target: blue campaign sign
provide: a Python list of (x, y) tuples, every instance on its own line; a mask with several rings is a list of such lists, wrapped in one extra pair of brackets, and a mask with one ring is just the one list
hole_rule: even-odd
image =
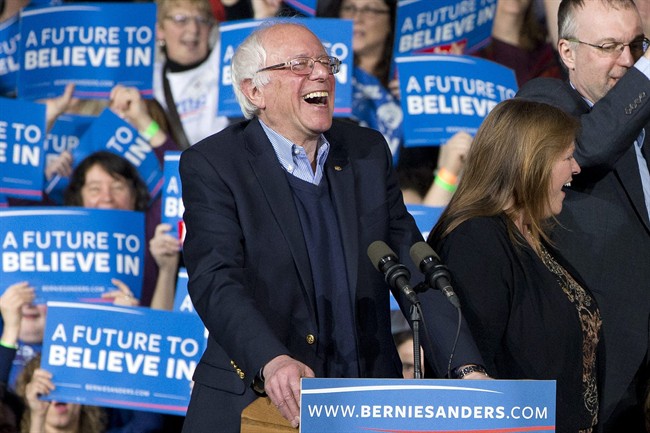
[[(352, 46), (352, 21), (332, 18), (292, 18), (290, 22), (305, 25), (320, 39), (329, 55), (339, 58), (342, 62), (340, 71), (335, 75), (336, 87), (336, 92), (334, 104), (334, 116), (343, 117), (350, 117), (352, 110), (352, 86), (351, 77), (353, 65)], [(266, 23), (275, 19), (265, 20), (244, 20), (220, 25), (221, 44), (220, 49), (222, 71), (220, 76), (218, 114), (229, 117), (241, 117), (242, 113), (234, 93), (230, 71), (232, 57), (238, 45), (262, 23)], [(286, 19), (278, 18), (278, 22), (286, 22)]]
[(56, 389), (49, 394), (46, 399), (88, 405), (132, 409), (180, 415), (185, 415), (189, 401), (191, 377), (205, 347), (204, 327), (198, 316), (139, 307), (123, 307), (62, 302), (49, 302), (43, 343), (42, 368), (52, 373)]
[(1, 257), (2, 291), (14, 283), (27, 281), (35, 288), (38, 302), (53, 300), (77, 300), (91, 302), (108, 302), (101, 299), (102, 293), (116, 289), (111, 279), (115, 278), (125, 283), (139, 299), (142, 289), (144, 252), (146, 247), (144, 239), (144, 216), (142, 212), (100, 209), (44, 207), (10, 208), (0, 210), (0, 240), (2, 247)]
[(153, 68), (155, 49), (156, 6), (152, 3), (130, 3), (82, 3), (71, 5), (29, 7), (21, 12), (20, 27), (20, 57), (22, 62), (18, 74), (18, 96), (28, 99), (51, 98), (62, 94), (67, 83), (75, 83), (75, 97), (90, 99), (107, 99), (112, 88), (117, 84), (135, 87), (146, 97), (152, 97)]
[(405, 146), (429, 146), (442, 144), (458, 132), (463, 131), (473, 136), (486, 116), (497, 103), (515, 96), (517, 89), (516, 77), (512, 70), (494, 62), (474, 57), (445, 54), (396, 58), (400, 79), (401, 105), (405, 116), (404, 123)]
[(309, 379), (303, 378), (301, 396), (301, 433), (323, 432), (342, 433), (376, 431), (389, 432), (457, 432), (468, 433), (477, 432), (527, 432), (534, 431), (555, 432), (556, 394), (556, 381), (510, 380), (415, 380), (393, 379)]
[(164, 163), (163, 172), (164, 182), (162, 191), (161, 222), (171, 225), (172, 229), (169, 234), (176, 237), (180, 240), (184, 240), (185, 228), (183, 219), (184, 207), (182, 199), (182, 186), (179, 171), (180, 151), (166, 151), (164, 157)]
[[(45, 168), (64, 151), (68, 151), (72, 152), (78, 145), (82, 136), (96, 118), (95, 116), (64, 114), (58, 117), (49, 133), (48, 133), (44, 144), (45, 156)], [(63, 192), (69, 183), (67, 178), (63, 178), (58, 175), (54, 175), (51, 179), (45, 181), (45, 185), (43, 190), (51, 201), (58, 204), (63, 204)]]
[(419, 230), (420, 230), (424, 239), (427, 239), (430, 231), (435, 225), (444, 209), (444, 207), (435, 207), (411, 204), (407, 204), (407, 210), (415, 220)]
[(78, 145), (72, 153), (75, 168), (84, 158), (95, 152), (102, 150), (112, 152), (123, 157), (136, 167), (140, 176), (147, 186), (152, 202), (157, 196), (163, 187), (163, 174), (157, 158), (149, 142), (140, 135), (136, 129), (109, 109), (105, 109), (99, 117), (94, 120), (90, 126), (82, 136)]
[(186, 268), (180, 268), (178, 274), (175, 296), (174, 300), (173, 311), (187, 313), (192, 313), (196, 314), (194, 307), (188, 292), (188, 276)]
[(300, 12), (307, 16), (312, 17), (316, 16), (316, 12), (317, 0), (284, 0), (285, 3)]
[(0, 96), (14, 96), (16, 91), (17, 72), (20, 66), (20, 61), (18, 55), (18, 47), (20, 38), (19, 29), (19, 21), (17, 15), (0, 24)]
[(401, 0), (398, 4), (396, 23), (396, 33), (393, 53), (394, 57), (430, 53), (446, 53), (457, 54), (470, 53), (477, 50), (489, 42), (496, 9), (497, 0), (437, 0), (433, 2), (429, 0)]
[(62, 114), (56, 120), (51, 130), (47, 133), (44, 145), (46, 164), (52, 161), (64, 151), (73, 151), (78, 145), (82, 136), (96, 118), (96, 116), (92, 116), (71, 114)]
[(37, 200), (41, 199), (44, 180), (44, 153), (43, 149), (46, 128), (45, 105), (26, 101), (4, 98), (0, 98), (0, 111), (3, 115), (0, 119), (0, 193), (10, 196)]

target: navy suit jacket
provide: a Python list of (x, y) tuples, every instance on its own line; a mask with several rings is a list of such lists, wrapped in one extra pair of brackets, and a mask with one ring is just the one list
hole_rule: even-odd
[[(233, 125), (193, 146), (182, 154), (180, 165), (187, 231), (184, 254), (189, 276), (189, 293), (197, 311), (210, 333), (207, 349), (195, 373), (196, 382), (184, 431), (214, 431), (200, 417), (211, 417), (215, 411), (231, 411), (218, 420), (221, 431), (238, 431), (240, 410), (255, 398), (249, 387), (257, 371), (275, 356), (286, 354), (308, 365), (317, 376), (322, 376), (324, 361), (316, 354), (319, 342), (311, 267), (307, 250), (318, 246), (305, 244), (300, 221), (286, 175), (258, 119)], [(356, 329), (350, 330), (356, 337), (361, 377), (401, 377), (401, 365), (391, 334), (388, 287), (367, 256), (367, 248), (373, 241), (384, 240), (403, 259), (407, 258), (409, 246), (423, 239), (413, 219), (406, 210), (392, 165), (390, 152), (382, 135), (374, 130), (335, 120), (330, 130), (325, 135), (331, 146), (325, 169), (341, 235)], [(420, 295), (425, 320), (435, 348), (425, 347), (425, 355), (441, 376), (445, 374), (456, 330), (457, 312), (439, 292), (429, 291)], [(454, 357), (454, 366), (482, 361), (467, 327), (463, 326), (460, 342)], [(409, 313), (409, 303), (401, 293), (394, 293), (404, 312)]]
[(553, 232), (553, 239), (558, 249), (580, 274), (596, 298), (603, 318), (605, 361), (605, 374), (601, 398), (600, 431), (628, 431), (625, 422), (640, 422), (643, 392), (647, 385), (650, 317), (650, 222), (645, 204), (638, 164), (633, 144), (644, 127), (646, 132), (645, 145), (650, 145), (650, 82), (637, 68), (631, 68), (619, 82), (599, 101), (591, 108), (570, 84), (559, 80), (542, 78), (529, 81), (516, 96), (551, 104), (578, 118), (581, 123), (581, 130), (577, 138), (575, 157), (582, 169), (568, 190), (559, 219), (561, 225)]

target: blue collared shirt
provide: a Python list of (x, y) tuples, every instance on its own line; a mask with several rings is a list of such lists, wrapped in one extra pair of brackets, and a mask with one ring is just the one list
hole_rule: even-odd
[(319, 141), (316, 158), (316, 171), (312, 169), (311, 164), (303, 147), (297, 145), (276, 132), (268, 126), (260, 119), (260, 123), (271, 143), (278, 159), (281, 165), (287, 172), (304, 181), (317, 185), (320, 183), (324, 172), (324, 167), (329, 151), (330, 145), (323, 135), (320, 136)]

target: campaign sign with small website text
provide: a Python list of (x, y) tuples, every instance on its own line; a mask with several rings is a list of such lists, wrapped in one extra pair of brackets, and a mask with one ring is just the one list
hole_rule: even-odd
[(0, 292), (15, 283), (26, 281), (36, 290), (36, 302), (41, 303), (51, 300), (79, 301), (100, 303), (110, 301), (101, 299), (102, 294), (116, 289), (111, 279), (118, 279), (130, 288), (136, 298), (140, 297), (142, 289), (144, 251), (147, 246), (144, 240), (144, 216), (143, 212), (83, 208), (37, 207), (18, 208), (12, 207), (0, 210), (0, 228), (2, 285)]
[(41, 366), (52, 374), (56, 389), (43, 399), (89, 405), (140, 410), (181, 415), (185, 415), (190, 398), (190, 383), (195, 368), (205, 348), (204, 326), (198, 316), (141, 307), (124, 307), (66, 302), (49, 302), (44, 336)]
[[(353, 65), (352, 44), (352, 21), (332, 18), (292, 18), (291, 22), (306, 26), (321, 40), (328, 55), (336, 57), (341, 61), (340, 71), (335, 75), (336, 90), (334, 104), (334, 116), (348, 117), (351, 113), (352, 99), (352, 88), (351, 77)], [(219, 115), (231, 117), (241, 117), (242, 113), (234, 93), (232, 84), (231, 69), (232, 58), (236, 49), (245, 38), (255, 30), (261, 23), (267, 23), (274, 19), (264, 20), (244, 20), (233, 22), (226, 22), (219, 26), (221, 41), (221, 64), (222, 70), (220, 75), (218, 113)], [(279, 59), (279, 63), (290, 59)], [(283, 22), (282, 18), (277, 21)]]
[(555, 432), (556, 394), (556, 381), (512, 380), (451, 380), (359, 379), (310, 379), (302, 378), (300, 433), (326, 432), (330, 433), (395, 432), (444, 433), (521, 432)]
[(474, 57), (445, 54), (396, 58), (400, 79), (401, 104), (404, 115), (404, 125), (405, 147), (441, 145), (455, 134), (462, 131), (474, 136), (483, 120), (495, 105), (504, 100), (514, 97), (518, 88), (514, 72), (510, 69), (494, 62)]
[(65, 86), (70, 83), (75, 83), (75, 97), (87, 99), (108, 99), (111, 89), (117, 84), (139, 88), (144, 97), (151, 97), (155, 48), (156, 5), (152, 3), (80, 3), (55, 6), (29, 7), (20, 12), (20, 66), (17, 83), (19, 97), (27, 99), (51, 98), (63, 94)]
[(163, 172), (164, 182), (162, 190), (162, 204), (161, 208), (162, 212), (161, 221), (163, 223), (169, 224), (172, 228), (169, 234), (182, 241), (185, 235), (185, 227), (183, 219), (184, 207), (182, 199), (182, 186), (179, 171), (180, 151), (166, 151), (164, 157), (164, 163)]
[(46, 111), (44, 104), (0, 97), (0, 161), (0, 193), (9, 196), (37, 200), (41, 200), (44, 181), (44, 144), (46, 133)]
[(18, 15), (0, 23), (0, 96), (15, 96), (16, 90), (17, 75), (20, 65), (18, 46), (20, 38), (19, 27), (19, 22)]
[(491, 35), (497, 0), (437, 0), (433, 2), (429, 0), (401, 0), (398, 4), (396, 23), (396, 33), (393, 53), (394, 57), (420, 54), (444, 53), (459, 54), (470, 53), (479, 49), (488, 43)]

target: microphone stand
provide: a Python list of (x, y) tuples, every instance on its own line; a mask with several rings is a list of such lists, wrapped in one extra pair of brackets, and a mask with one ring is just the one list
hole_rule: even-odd
[[(420, 343), (420, 337), (419, 330), (421, 319), (421, 311), (418, 304), (412, 304), (410, 310), (410, 316), (412, 324), (413, 340), (414, 379), (422, 379), (422, 367)], [(423, 293), (429, 288), (425, 281), (422, 281), (412, 288), (417, 293)]]
[(421, 379), (422, 377), (420, 349), (419, 327), (421, 319), (420, 313), (419, 304), (412, 304), (410, 308), (410, 317), (412, 322), (413, 340), (413, 347), (414, 369), (414, 379)]

